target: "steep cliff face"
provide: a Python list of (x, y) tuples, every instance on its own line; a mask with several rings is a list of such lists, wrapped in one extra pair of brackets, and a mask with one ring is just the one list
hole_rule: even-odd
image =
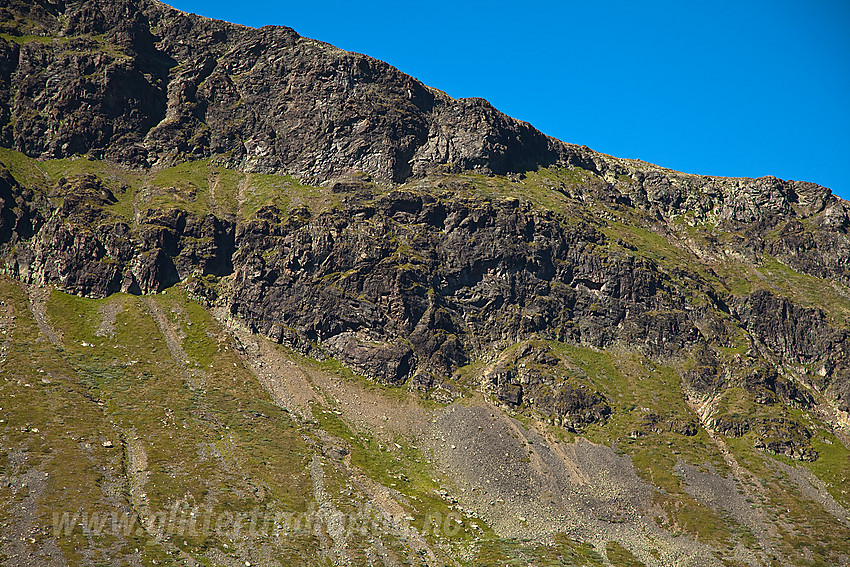
[[(749, 490), (749, 477), (774, 473), (753, 454), (786, 456), (829, 485), (828, 518), (798, 513), (815, 534), (826, 524), (846, 543), (841, 491), (850, 407), (850, 206), (819, 185), (773, 178), (735, 179), (684, 174), (558, 142), (500, 113), (481, 99), (454, 100), (379, 61), (298, 36), (286, 27), (251, 29), (181, 13), (154, 1), (12, 2), (0, 6), (0, 266), (5, 276), (91, 298), (150, 296), (174, 288), (207, 308), (235, 329), (246, 329), (316, 360), (334, 360), (394, 392), (400, 386), (435, 404), (466, 400), (424, 419), (418, 443), (448, 436), (468, 448), (462, 459), (439, 444), (431, 450), (460, 471), (474, 462), (481, 470), (453, 480), (520, 501), (521, 489), (485, 474), (504, 455), (521, 456), (520, 477), (543, 487), (515, 513), (540, 512), (538, 523), (582, 537), (601, 528), (582, 519), (564, 523), (568, 487), (591, 482), (580, 469), (565, 471), (573, 453), (592, 452), (633, 492), (612, 507), (640, 529), (689, 533), (725, 560), (764, 565), (783, 545), (763, 518), (718, 504)], [(55, 314), (77, 342), (51, 331), (35, 297), (29, 299), (34, 324), (46, 336), (88, 389), (91, 381), (121, 397), (130, 388), (112, 375), (130, 376), (139, 360), (84, 363), (93, 338), (75, 330), (77, 312)], [(343, 393), (331, 380), (305, 401), (304, 391), (318, 386), (281, 369), (314, 364), (292, 355), (273, 369), (250, 353), (241, 337), (234, 347), (280, 404), (310, 428), (319, 405)], [(188, 356), (189, 342), (208, 340), (187, 327), (169, 331), (187, 305), (160, 314), (155, 298), (118, 298), (158, 326), (192, 397), (201, 396), (203, 377), (220, 370), (207, 350)], [(301, 433), (346, 475), (352, 474), (344, 456), (360, 442), (346, 432), (361, 417), (344, 411), (349, 425), (318, 419), (323, 433)], [(521, 433), (527, 446), (544, 443), (543, 457), (524, 447), (501, 451), (517, 421), (496, 436), (489, 428), (498, 408), (539, 433)], [(713, 540), (699, 529), (732, 514), (742, 527)], [(482, 492), (467, 496), (494, 526), (502, 521)], [(631, 456), (655, 496), (616, 460), (613, 449)], [(587, 435), (608, 453), (561, 443), (566, 435)], [(229, 345), (222, 334), (216, 339), (222, 360), (238, 368)], [(837, 545), (816, 557), (837, 562), (850, 552)], [(106, 307), (98, 337), (115, 333)], [(325, 489), (310, 463), (317, 503)], [(155, 375), (149, 369), (133, 378), (133, 388)], [(752, 476), (743, 476), (735, 455), (747, 460)], [(769, 504), (792, 513), (788, 498)], [(223, 375), (215, 393), (237, 378)], [(379, 501), (368, 482), (358, 489)], [(216, 421), (216, 443), (228, 428)], [(762, 497), (778, 489), (764, 480)], [(511, 524), (505, 533), (529, 535)], [(656, 555), (637, 545), (649, 563)]]
[(455, 101), (382, 62), (301, 37), (290, 28), (268, 27), (256, 30), (185, 14), (153, 1), (124, 0), (120, 2), (45, 3), (32, 6), (12, 1), (6, 12), (22, 16), (4, 18), (5, 33), (0, 60), (5, 88), (0, 94), (5, 123), (3, 144), (33, 156), (59, 158), (81, 153), (138, 167), (223, 155), (230, 166), (252, 171), (290, 173), (316, 182), (360, 170), (379, 180), (397, 182), (440, 165), (456, 171), (471, 169), (499, 174), (527, 169), (555, 162), (564, 146), (522, 123), (505, 116), (481, 99)]
[[(311, 218), (304, 209), (294, 209), (285, 216), (273, 209), (262, 210), (262, 218), (239, 228), (233, 295), (227, 298), (235, 315), (257, 323), (258, 331), (302, 348), (340, 334), (367, 330), (379, 336), (408, 339), (419, 363), (413, 369), (445, 377), (496, 342), (511, 343), (537, 333), (559, 341), (585, 342), (602, 348), (620, 339), (635, 346), (667, 345), (670, 350), (688, 344), (697, 333), (682, 315), (687, 300), (650, 262), (606, 247), (606, 237), (588, 222), (572, 222), (549, 211), (538, 211), (511, 198), (489, 201), (396, 190), (373, 201), (346, 200), (339, 209)], [(406, 375), (389, 375), (380, 377), (395, 383)], [(642, 336), (646, 326), (654, 328), (655, 336)]]

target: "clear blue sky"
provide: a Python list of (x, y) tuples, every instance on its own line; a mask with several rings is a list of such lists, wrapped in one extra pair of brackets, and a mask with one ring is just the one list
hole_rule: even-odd
[(850, 0), (748, 0), (703, 2), (616, 0), (492, 2), (432, 0), (426, 3), (363, 1), (233, 2), (174, 0), (168, 3), (182, 10), (255, 27), (268, 24), (285, 25), (306, 36), (381, 59), (454, 97), (483, 96), (505, 113), (528, 122), (549, 135), (619, 157), (636, 158), (689, 173), (754, 177), (766, 175), (817, 182), (850, 200)]

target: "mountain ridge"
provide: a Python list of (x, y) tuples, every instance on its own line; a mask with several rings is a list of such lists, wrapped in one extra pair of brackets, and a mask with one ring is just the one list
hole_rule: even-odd
[[(1, 5), (0, 263), (4, 332), (0, 352), (9, 425), (3, 428), (1, 502), (18, 535), (0, 540), (0, 553), (21, 565), (41, 554), (52, 564), (89, 563), (95, 553), (114, 563), (267, 562), (347, 563), (494, 564), (543, 558), (553, 564), (800, 565), (848, 560), (850, 458), (850, 204), (812, 182), (689, 175), (559, 142), (475, 99), (451, 100), (386, 64), (301, 37), (288, 28), (245, 28), (185, 14), (148, 0), (25, 3), (14, 0)], [(157, 510), (174, 506), (238, 515), (254, 505), (322, 521), (290, 538), (157, 530)], [(48, 514), (67, 502), (128, 514), (142, 525), (135, 539), (50, 538)], [(62, 463), (92, 463), (79, 472), (85, 496), (74, 497), (60, 481), (38, 481), (23, 509), (16, 500), (27, 482), (67, 475)], [(383, 517), (369, 537), (333, 522), (354, 505)], [(270, 555), (257, 559), (256, 536)], [(30, 546), (21, 534), (40, 529)], [(279, 478), (294, 479), (291, 494)]]
[[(49, 31), (83, 48), (62, 66), (89, 65), (92, 76), (103, 76), (103, 84), (95, 85), (71, 73), (47, 86), (45, 74), (24, 68), (29, 88), (5, 110), (14, 116), (17, 133), (6, 131), (6, 144), (31, 155), (58, 158), (77, 153), (108, 156), (126, 164), (139, 165), (167, 162), (170, 151), (186, 158), (234, 152), (230, 165), (266, 172), (291, 173), (312, 181), (359, 170), (384, 181), (400, 182), (431, 161), (456, 167), (501, 173), (553, 160), (559, 150), (554, 142), (526, 124), (507, 118), (481, 99), (452, 100), (383, 62), (303, 38), (287, 27), (244, 28), (184, 14), (157, 2), (67, 5), (64, 30), (57, 19), (50, 23)], [(66, 114), (61, 107), (49, 108), (74, 95), (50, 90), (56, 88), (99, 89), (116, 103), (112, 107), (95, 104), (89, 109), (72, 109), (78, 121), (63, 125), (42, 117), (39, 112)], [(89, 62), (85, 56), (85, 41), (92, 35), (115, 47), (114, 57)], [(34, 146), (28, 119), (47, 124), (49, 143)], [(465, 131), (447, 139), (444, 132), (473, 127), (488, 129), (484, 137)], [(144, 95), (143, 99), (109, 81), (110, 73), (119, 75), (123, 84)], [(5, 57), (7, 67), (20, 55), (14, 42)], [(166, 69), (178, 64), (185, 71), (167, 79)], [(181, 45), (182, 34), (193, 36), (193, 50)], [(34, 109), (35, 98), (47, 103), (48, 108)], [(275, 62), (263, 57), (269, 52), (280, 54)], [(237, 86), (232, 76), (248, 74)], [(154, 37), (149, 30), (156, 29), (163, 37)], [(297, 156), (306, 151), (310, 154), (303, 160)], [(24, 56), (30, 44), (23, 42)]]
[[(30, 20), (5, 26), (7, 35), (32, 40), (39, 36), (25, 35), (29, 32), (55, 34), (65, 42), (79, 35), (95, 35), (118, 48), (114, 56), (127, 47), (132, 55), (135, 43), (149, 66), (157, 59), (187, 67), (184, 73), (175, 73), (166, 86), (162, 69), (150, 76), (155, 79), (143, 91), (159, 102), (155, 113), (158, 123), (150, 117), (141, 130), (151, 137), (150, 145), (162, 154), (161, 148), (180, 153), (186, 160), (230, 152), (238, 153), (223, 164), (241, 169), (293, 174), (306, 180), (327, 182), (334, 177), (361, 170), (379, 181), (401, 182), (438, 164), (451, 172), (474, 170), (496, 175), (558, 164), (586, 167), (595, 158), (607, 160), (609, 156), (544, 135), (527, 123), (505, 116), (481, 98), (454, 99), (385, 63), (362, 54), (343, 51), (327, 43), (302, 37), (286, 26), (249, 27), (228, 23), (176, 10), (156, 0), (138, 2), (76, 4), (61, 2), (39, 2), (35, 6), (47, 7), (44, 12), (67, 10), (64, 23), (42, 13), (37, 25)], [(208, 80), (227, 91), (227, 98), (239, 97), (229, 77), (239, 64), (232, 60), (235, 55), (247, 56), (247, 61), (258, 62), (256, 51), (294, 47), (299, 42), (325, 53), (307, 53), (316, 58), (315, 68), (292, 68), (293, 73), (310, 77), (312, 73), (337, 81), (334, 85), (362, 81), (367, 88), (371, 79), (385, 86), (394, 83), (391, 96), (395, 102), (412, 101), (413, 106), (431, 116), (416, 116), (416, 112), (402, 112), (405, 121), (426, 123), (429, 132), (416, 131), (414, 147), (392, 147), (369, 140), (371, 130), (387, 130), (400, 139), (412, 134), (395, 131), (400, 125), (392, 120), (380, 122), (374, 127), (352, 124), (352, 113), (338, 113), (347, 128), (360, 128), (357, 135), (368, 139), (368, 146), (382, 146), (387, 164), (368, 163), (356, 155), (363, 147), (346, 147), (340, 163), (313, 164), (293, 161), (291, 148), (283, 147), (276, 158), (264, 161), (266, 151), (273, 150), (266, 142), (284, 133), (280, 124), (271, 124), (264, 143), (249, 126), (260, 127), (256, 108), (251, 116), (237, 117), (250, 123), (246, 131), (228, 129), (217, 115), (226, 110), (223, 100), (210, 98), (210, 92), (196, 93), (198, 86)], [(113, 148), (102, 139), (87, 140), (69, 139), (69, 133), (56, 129), (51, 147), (27, 148), (7, 128), (5, 145), (31, 155), (55, 158), (82, 153), (97, 158), (107, 152), (124, 165), (174, 164), (163, 156), (144, 157), (144, 140), (133, 140)], [(322, 138), (328, 128), (332, 131), (339, 124), (320, 116), (321, 126), (303, 138)], [(154, 36), (141, 25), (140, 17), (153, 30), (159, 20), (173, 21), (162, 31), (163, 37)], [(197, 132), (199, 118), (224, 145), (220, 147)], [(208, 52), (213, 41), (236, 42), (226, 54)], [(355, 97), (361, 115), (382, 115), (360, 98)], [(355, 143), (342, 133), (324, 144), (350, 146)], [(194, 52), (181, 46), (179, 34), (193, 35)], [(96, 76), (104, 73), (103, 65), (120, 63), (121, 57), (96, 63)], [(352, 93), (338, 87), (336, 96), (326, 97), (335, 104), (341, 96), (351, 99)], [(337, 77), (333, 59), (354, 70)], [(269, 91), (277, 78), (260, 70)], [(316, 93), (298, 92), (300, 96), (315, 105)], [(478, 121), (487, 124), (488, 132), (471, 132)], [(69, 97), (68, 93), (52, 93), (48, 88), (38, 96)], [(165, 134), (150, 131), (161, 126), (178, 139), (169, 140)], [(331, 159), (312, 148), (314, 162)], [(243, 147), (226, 142), (228, 137), (239, 137)], [(291, 99), (274, 100), (274, 107), (292, 103)], [(207, 122), (196, 112), (209, 113), (214, 119)], [(83, 129), (87, 118), (97, 121), (103, 117), (81, 117)], [(189, 138), (202, 143), (193, 147), (187, 145)], [(409, 158), (405, 163), (395, 158), (403, 154)], [(232, 56), (216, 62), (216, 55)], [(476, 147), (476, 137), (486, 139)], [(358, 75), (358, 65), (367, 67)], [(117, 93), (127, 101), (128, 93)], [(27, 99), (16, 101), (26, 107)], [(7, 52), (6, 66), (12, 65)], [(295, 114), (296, 122), (305, 117)], [(81, 26), (78, 21), (92, 22)]]

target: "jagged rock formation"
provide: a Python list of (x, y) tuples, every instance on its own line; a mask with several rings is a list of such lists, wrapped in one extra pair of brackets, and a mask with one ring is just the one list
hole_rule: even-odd
[[(81, 295), (102, 297), (118, 291), (134, 293), (155, 293), (198, 271), (204, 274), (221, 275), (230, 273), (233, 248), (233, 225), (210, 214), (205, 216), (193, 215), (177, 209), (157, 210), (149, 209), (140, 214), (133, 231), (125, 220), (106, 210), (105, 206), (115, 202), (115, 196), (97, 177), (85, 174), (70, 179), (62, 178), (47, 199), (58, 196), (62, 199), (61, 205), (51, 212), (45, 209), (29, 211), (32, 201), (26, 201), (26, 194), (14, 181), (8, 188), (10, 199), (3, 204), (10, 224), (23, 225), (24, 230), (15, 231), (8, 241), (13, 250), (7, 269), (23, 277), (39, 283), (58, 283), (65, 289)], [(32, 240), (20, 242), (29, 233)], [(15, 211), (19, 211), (20, 217), (14, 219)]]
[(271, 26), (256, 30), (178, 12), (152, 0), (96, 1), (75, 4), (43, 1), (32, 4), (15, 0), (7, 7), (4, 31), (19, 37), (28, 34), (54, 39), (21, 42), (3, 41), (0, 63), (5, 88), (0, 91), (3, 145), (33, 156), (59, 158), (81, 153), (138, 167), (223, 155), (230, 166), (253, 171), (286, 172), (317, 182), (361, 170), (378, 180), (398, 182), (439, 166), (455, 171), (468, 169), (499, 174), (530, 169), (555, 162), (565, 150), (563, 144), (545, 136), (528, 125), (506, 117), (480, 98), (456, 101), (377, 60), (299, 36), (289, 28)]

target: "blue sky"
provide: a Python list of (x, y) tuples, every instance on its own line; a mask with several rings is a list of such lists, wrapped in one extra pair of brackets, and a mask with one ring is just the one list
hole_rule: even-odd
[(255, 27), (268, 24), (292, 26), (300, 34), (381, 59), (454, 97), (481, 96), (511, 116), (527, 121), (549, 135), (619, 157), (636, 158), (689, 173), (754, 177), (766, 175), (817, 182), (850, 200), (850, 26), (850, 0), (774, 0), (694, 2), (616, 0), (492, 2), (432, 0), (427, 3), (362, 1), (232, 2), (174, 0), (168, 3), (182, 10)]

